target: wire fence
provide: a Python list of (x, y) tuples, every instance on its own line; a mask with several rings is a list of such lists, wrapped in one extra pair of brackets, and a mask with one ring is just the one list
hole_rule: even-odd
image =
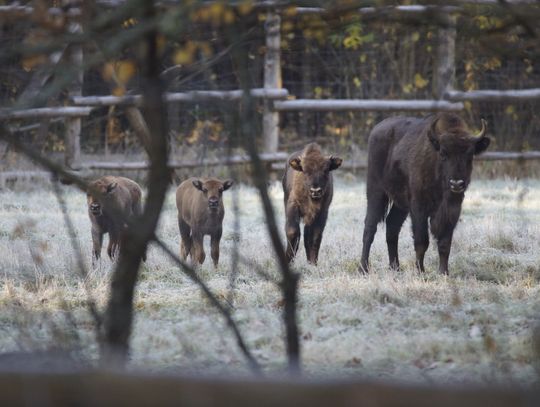
[[(432, 99), (436, 64), (437, 25), (426, 23), (363, 21), (356, 19), (335, 19), (328, 21), (308, 16), (304, 18), (283, 18), (281, 32), (281, 62), (283, 85), (295, 98), (324, 99)], [(523, 89), (540, 86), (540, 71), (526, 53), (510, 53), (471, 37), (471, 30), (463, 29), (459, 20), (457, 26), (455, 88), (459, 90), (494, 89)], [(301, 111), (280, 113), (280, 150), (288, 150), (313, 139), (341, 150), (364, 149), (370, 129), (389, 114), (380, 112), (328, 112)], [(183, 40), (187, 49), (192, 49), (189, 61), (168, 82), (168, 91), (213, 90), (238, 89), (238, 79), (230, 50), (239, 44), (228, 41), (225, 33), (201, 24), (194, 24), (190, 37)], [(236, 118), (233, 109), (208, 103), (194, 104), (174, 104), (169, 106), (169, 124), (173, 153), (193, 149), (197, 157), (201, 151), (224, 148), (235, 135)], [(539, 101), (517, 103), (465, 102), (464, 116), (472, 128), (478, 128), (481, 118), (487, 119), (496, 149), (523, 151), (540, 148), (540, 132)], [(137, 154), (143, 151), (132, 131), (121, 107), (100, 107), (82, 121), (81, 145), (84, 154)], [(25, 88), (35, 70), (28, 61), (5, 57), (1, 69), (0, 101), (8, 106)], [(250, 86), (262, 87), (265, 49), (263, 20), (253, 25), (251, 34), (237, 41), (250, 50)], [(46, 151), (61, 151), (64, 147), (63, 124), (59, 122), (27, 132), (24, 137)], [(112, 93), (100, 67), (85, 72), (83, 95), (104, 95)], [(3, 21), (5, 34), (0, 41), (2, 46), (25, 39), (25, 24), (13, 25)], [(171, 52), (165, 52), (162, 61), (163, 70), (167, 70), (177, 62)], [(472, 25), (490, 24), (489, 17), (473, 17)], [(137, 75), (130, 84), (130, 88), (137, 89), (139, 85)], [(130, 56), (126, 54), (118, 57), (119, 61)], [(19, 126), (30, 124), (26, 121)]]

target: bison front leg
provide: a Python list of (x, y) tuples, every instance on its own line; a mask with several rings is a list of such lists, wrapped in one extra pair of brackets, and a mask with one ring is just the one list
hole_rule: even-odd
[(435, 214), (430, 220), (431, 232), (437, 241), (439, 256), (439, 272), (443, 274), (448, 274), (448, 263), (454, 229), (458, 222), (461, 210), (461, 197), (458, 197), (459, 205), (445, 201), (441, 205)]
[(411, 210), (411, 217), (412, 223), (414, 244), (416, 256), (416, 266), (421, 272), (425, 272), (424, 263), (424, 257), (429, 245), (428, 217), (421, 212), (417, 211)]
[(186, 260), (191, 250), (192, 245), (191, 230), (190, 226), (180, 218), (178, 221), (181, 240), (180, 245), (180, 254), (183, 259)]
[(213, 261), (214, 267), (216, 267), (217, 269), (218, 264), (220, 251), (219, 249), (220, 241), (222, 234), (222, 230), (221, 227), (218, 231), (214, 232), (211, 236), (211, 256)]
[(394, 203), (386, 219), (386, 237), (390, 267), (399, 271), (398, 243), (399, 234), (402, 226), (408, 214), (408, 211), (398, 208)]
[(109, 232), (109, 241), (107, 251), (109, 258), (113, 261), (115, 260), (118, 254), (120, 246), (120, 241), (119, 236), (116, 235), (111, 232)]
[(441, 237), (439, 237), (437, 241), (439, 256), (439, 272), (443, 274), (448, 274), (448, 263), (452, 240), (453, 231), (449, 231)]
[(297, 251), (300, 238), (300, 230), (299, 223), (300, 219), (298, 209), (293, 207), (287, 209), (286, 218), (286, 230), (287, 242), (286, 257), (289, 264), (295, 256)]
[(92, 241), (93, 245), (92, 266), (95, 267), (100, 258), (103, 239), (103, 232), (100, 230), (94, 227), (92, 227)]
[(314, 265), (317, 265), (319, 252), (323, 234), (327, 218), (327, 212), (322, 212), (312, 225), (304, 227), (304, 243), (308, 262)]
[(206, 256), (204, 250), (203, 241), (204, 235), (200, 233), (193, 232), (192, 237), (192, 241), (191, 256), (193, 261), (203, 265)]

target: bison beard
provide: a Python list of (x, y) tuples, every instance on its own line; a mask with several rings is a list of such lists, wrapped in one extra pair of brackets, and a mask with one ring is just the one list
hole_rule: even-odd
[(478, 135), (472, 136), (463, 121), (457, 115), (444, 113), (423, 118), (399, 117), (386, 119), (374, 127), (370, 135), (368, 144), (367, 203), (360, 270), (367, 273), (370, 248), (379, 222), (386, 220), (386, 236), (390, 266), (399, 269), (398, 248), (398, 238), (401, 227), (410, 212), (411, 216), (417, 267), (424, 272), (424, 256), (429, 244), (428, 220), (433, 235), (437, 241), (439, 256), (439, 272), (448, 274), (448, 261), (454, 229), (459, 219), (464, 193), (470, 182), (473, 156), (486, 150), (491, 140), (485, 136), (486, 124), (482, 119), (482, 130)]
[(289, 262), (293, 259), (297, 251), (300, 238), (300, 220), (304, 220), (304, 244), (308, 262), (316, 264), (329, 209), (333, 194), (333, 183), (331, 171), (339, 168), (342, 162), (341, 158), (332, 156), (326, 157), (322, 155), (320, 148), (317, 144), (311, 143), (306, 146), (303, 151), (299, 151), (291, 155), (286, 166), (282, 183), (283, 187), (286, 218), (286, 226), (287, 246), (286, 255)]

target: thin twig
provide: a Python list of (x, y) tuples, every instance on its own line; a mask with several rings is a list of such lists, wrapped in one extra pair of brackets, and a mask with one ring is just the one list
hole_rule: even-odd
[(65, 226), (68, 232), (72, 248), (75, 253), (75, 257), (77, 262), (77, 270), (80, 276), (83, 280), (83, 285), (85, 289), (87, 298), (86, 304), (88, 305), (90, 314), (94, 320), (96, 331), (97, 341), (100, 342), (100, 336), (99, 334), (102, 322), (102, 319), (95, 302), (91, 295), (87, 282), (88, 272), (84, 262), (82, 251), (79, 244), (73, 223), (68, 213), (67, 206), (61, 190), (57, 182), (53, 180), (53, 189), (64, 219)]
[(235, 337), (238, 345), (253, 372), (258, 374), (262, 374), (260, 365), (251, 353), (245, 342), (241, 333), (229, 310), (220, 302), (207, 286), (197, 275), (194, 269), (182, 260), (162, 241), (158, 238), (154, 237), (154, 242), (173, 260), (192, 281), (198, 285), (211, 303), (222, 315), (225, 318)]

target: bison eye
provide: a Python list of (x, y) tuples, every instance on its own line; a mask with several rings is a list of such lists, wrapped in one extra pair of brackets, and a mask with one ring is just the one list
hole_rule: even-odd
[(207, 193), (208, 191), (208, 189), (203, 187), (202, 190), (202, 192)]
[(223, 193), (224, 189), (223, 188), (219, 188), (218, 191), (220, 194)]
[(446, 151), (442, 150), (440, 150), (440, 154), (441, 160), (445, 161), (448, 157), (448, 153)]

